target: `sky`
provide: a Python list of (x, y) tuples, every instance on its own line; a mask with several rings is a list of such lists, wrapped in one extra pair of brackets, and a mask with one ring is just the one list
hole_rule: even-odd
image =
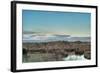
[(89, 13), (84, 13), (80, 12), (82, 13), (76, 12), (64, 12), (50, 11), (46, 11), (30, 10), (23, 10), (22, 13), (22, 19), (23, 31), (25, 32), (29, 31), (31, 32), (40, 33), (51, 34), (51, 35), (55, 34), (59, 34), (75, 36), (90, 36), (91, 28), (90, 29), (91, 25), (91, 14)]

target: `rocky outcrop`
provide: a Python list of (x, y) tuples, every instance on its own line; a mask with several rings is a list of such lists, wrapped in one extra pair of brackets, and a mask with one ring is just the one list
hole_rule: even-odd
[(90, 51), (86, 51), (84, 54), (84, 58), (89, 59), (91, 59), (91, 55)]

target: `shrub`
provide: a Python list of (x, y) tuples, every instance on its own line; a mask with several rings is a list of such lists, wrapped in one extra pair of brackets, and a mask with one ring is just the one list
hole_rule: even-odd
[(23, 55), (26, 55), (27, 53), (27, 49), (23, 48)]

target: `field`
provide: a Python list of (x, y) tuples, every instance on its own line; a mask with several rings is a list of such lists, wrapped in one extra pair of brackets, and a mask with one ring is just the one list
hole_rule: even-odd
[[(22, 61), (26, 63), (27, 62), (40, 62), (55, 61), (64, 61), (64, 58), (71, 56), (71, 55), (80, 56), (84, 55), (84, 58), (88, 60), (92, 59), (91, 58), (91, 47), (90, 42), (86, 42), (76, 41), (72, 42), (66, 41), (55, 41), (51, 42), (47, 42), (33, 43), (23, 43), (23, 59)], [(77, 60), (76, 58), (75, 60)]]

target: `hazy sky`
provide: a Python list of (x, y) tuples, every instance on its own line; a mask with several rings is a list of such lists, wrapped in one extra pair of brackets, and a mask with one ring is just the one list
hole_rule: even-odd
[(28, 31), (37, 32), (49, 34), (64, 34), (74, 36), (90, 36), (90, 29), (91, 25), (90, 27), (91, 21), (91, 15), (90, 13), (86, 13), (72, 12), (60, 12), (48, 11), (44, 11), (28, 10), (23, 10), (22, 15), (22, 21), (23, 27), (23, 31)]

